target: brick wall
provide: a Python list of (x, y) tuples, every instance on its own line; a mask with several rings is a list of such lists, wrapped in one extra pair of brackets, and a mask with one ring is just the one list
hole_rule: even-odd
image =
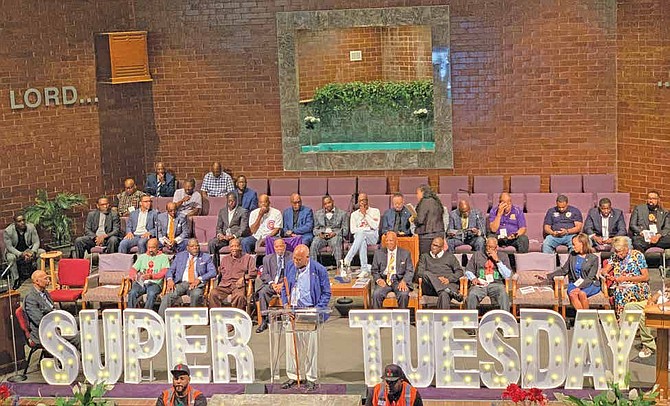
[(619, 188), (632, 193), (631, 199), (632, 203), (642, 203), (648, 190), (655, 189), (661, 193), (662, 204), (670, 207), (670, 184), (666, 181), (670, 170), (670, 89), (657, 87), (657, 81), (670, 82), (670, 2), (659, 0), (634, 2), (618, 1), (618, 39), (617, 43), (618, 65), (617, 79), (618, 91), (618, 117), (617, 124), (618, 170)]
[(421, 79), (433, 79), (431, 31), (429, 26), (402, 26), (400, 27), (384, 27), (380, 29), (382, 52), (382, 79), (390, 81), (407, 81)]
[[(119, 0), (100, 2), (26, 2), (11, 0), (4, 3), (0, 15), (4, 24), (0, 63), (0, 200), (0, 218), (5, 225), (14, 213), (29, 202), (37, 188), (82, 192), (93, 198), (101, 193), (120, 190), (120, 179), (151, 168), (156, 159), (165, 161), (181, 179), (191, 176), (201, 178), (214, 159), (251, 177), (344, 176), (357, 174), (349, 172), (284, 172), (282, 168), (275, 12), (284, 11), (370, 7), (370, 2), (361, 0), (325, 0), (239, 1), (208, 0), (184, 2)], [(454, 170), (375, 171), (359, 175), (388, 175), (394, 190), (400, 175), (428, 175), (434, 185), (439, 175), (509, 174), (543, 174), (543, 188), (547, 191), (549, 173), (619, 173), (620, 189), (639, 195), (646, 184), (668, 190), (658, 179), (668, 171), (663, 160), (669, 153), (668, 94), (652, 87), (653, 78), (668, 74), (668, 5), (663, 0), (633, 1), (570, 0), (550, 2), (516, 2), (508, 0), (384, 0), (375, 6), (451, 4)], [(121, 86), (103, 90), (95, 87), (93, 33), (129, 29), (148, 30), (152, 84)], [(98, 106), (43, 107), (33, 110), (11, 111), (7, 91), (74, 84), (83, 96), (106, 95)], [(648, 158), (651, 144), (657, 147), (655, 160)], [(47, 22), (37, 29), (34, 21)]]

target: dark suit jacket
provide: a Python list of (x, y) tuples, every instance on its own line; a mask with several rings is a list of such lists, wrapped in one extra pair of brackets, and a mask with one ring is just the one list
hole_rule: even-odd
[[(105, 219), (105, 233), (109, 236), (115, 236), (119, 237), (121, 232), (120, 229), (120, 219), (118, 213), (110, 210)], [(100, 218), (100, 210), (94, 210), (89, 212), (85, 223), (85, 236), (95, 238), (99, 220)]]
[[(402, 248), (397, 247), (396, 257), (395, 261), (396, 265), (396, 271), (395, 280), (397, 281), (404, 280), (410, 289), (414, 274), (414, 267), (412, 261), (410, 252)], [(387, 267), (388, 252), (387, 248), (382, 248), (375, 251), (373, 258), (371, 270), (374, 282), (380, 279), (386, 280), (386, 278), (383, 274)]]
[(227, 206), (224, 207), (219, 211), (217, 221), (217, 234), (221, 234), (225, 235), (228, 228), (230, 228), (232, 234), (239, 238), (240, 237), (245, 237), (250, 235), (249, 218), (249, 212), (238, 204), (233, 215), (232, 220), (229, 225), (228, 218), (229, 210)]
[[(593, 254), (587, 254), (585, 258), (585, 262), (582, 263), (581, 277), (583, 281), (579, 288), (586, 288), (592, 285), (600, 286), (600, 283), (596, 276), (598, 269), (598, 265), (599, 257)], [(560, 268), (548, 275), (549, 280), (556, 276), (563, 276), (568, 275), (569, 282), (575, 282), (578, 278), (576, 275), (576, 267), (577, 255), (573, 252), (569, 257), (568, 261)]]
[[(150, 209), (147, 213), (146, 224), (146, 228), (148, 233), (150, 233), (152, 237), (157, 237), (157, 224), (156, 220), (158, 216), (158, 212), (154, 210)], [(133, 211), (130, 215), (126, 224), (126, 233), (134, 233), (137, 227), (138, 223), (139, 215), (141, 210), (138, 209)]]
[[(331, 289), (328, 274), (324, 266), (313, 260), (310, 259), (308, 272), (310, 273), (310, 287), (311, 299), (317, 309), (327, 309), (331, 296)], [(291, 292), (296, 282), (297, 273), (297, 269), (292, 262), (287, 265), (286, 271), (285, 269), (289, 292)], [(285, 286), (282, 290), (282, 303), (289, 303)]]
[[(390, 208), (383, 213), (381, 225), (381, 235), (385, 234), (388, 230), (394, 230), (394, 226), (395, 222), (396, 212), (394, 208)], [(400, 213), (400, 223), (399, 227), (398, 232), (403, 232), (407, 236), (411, 235), (410, 224), (409, 219), (411, 216), (411, 214), (407, 208), (403, 207)]]
[[(602, 222), (602, 216), (598, 208), (591, 208), (588, 213), (587, 217), (584, 224), (584, 232), (588, 235), (594, 234), (599, 237), (603, 237)], [(609, 237), (620, 236), (625, 236), (627, 233), (623, 213), (620, 209), (612, 208), (612, 211), (610, 215), (608, 226)]]
[[(266, 255), (263, 259), (263, 271), (260, 278), (264, 284), (274, 283), (274, 279), (280, 271), (278, 268), (278, 264), (277, 253), (272, 253), (274, 254)], [(284, 255), (284, 272), (288, 265), (293, 263), (292, 257), (292, 253), (287, 250)]]
[[(209, 254), (207, 253), (200, 252), (195, 261), (195, 269), (196, 277), (201, 277), (203, 282), (206, 283), (212, 278), (216, 277), (217, 273), (216, 269)], [(171, 279), (176, 283), (181, 282), (189, 260), (190, 255), (188, 251), (184, 251), (177, 254), (173, 260), (171, 265), (166, 275), (166, 279)]]
[[(468, 229), (472, 228), (476, 228), (480, 230), (481, 236), (485, 236), (486, 230), (486, 217), (477, 209), (471, 208), (468, 218)], [(462, 230), (461, 223), (461, 217), (460, 213), (458, 209), (455, 209), (450, 212), (449, 217), (449, 223), (447, 232), (456, 233)]]
[[(24, 312), (27, 318), (30, 331), (30, 339), (34, 342), (38, 344), (40, 343), (39, 336), (39, 326), (42, 318), (54, 309), (53, 300), (51, 300), (51, 305), (42, 297), (40, 293), (35, 287), (31, 287), (24, 299), (23, 306)], [(50, 298), (48, 291), (46, 295)]]
[(313, 237), (314, 221), (314, 217), (312, 209), (302, 205), (298, 213), (298, 222), (297, 227), (293, 227), (293, 208), (289, 207), (283, 211), (283, 226), (282, 233), (291, 230), (294, 234), (304, 236)]
[[(181, 215), (177, 215), (174, 221), (175, 233), (174, 231), (175, 239), (180, 238), (179, 242), (180, 242), (188, 238), (189, 234), (189, 229), (188, 222), (185, 216)], [(169, 221), (168, 217), (169, 215), (166, 211), (158, 215), (156, 220), (157, 230), (157, 237), (159, 241), (168, 234)]]
[(161, 186), (159, 191), (158, 188), (157, 173), (149, 173), (146, 180), (144, 192), (152, 196), (173, 197), (175, 190), (175, 179), (174, 175), (170, 172), (166, 170), (165, 177), (165, 181)]
[[(649, 210), (646, 204), (642, 204), (635, 207), (631, 216), (629, 228), (632, 235), (641, 235), (642, 230), (649, 229)], [(657, 210), (657, 220), (656, 222), (659, 234), (664, 235), (670, 235), (670, 221), (667, 210), (659, 206)]]

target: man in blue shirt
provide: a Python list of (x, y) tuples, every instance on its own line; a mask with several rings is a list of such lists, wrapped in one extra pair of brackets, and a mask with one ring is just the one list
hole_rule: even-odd
[(556, 253), (556, 248), (560, 245), (567, 245), (570, 251), (572, 250), (572, 238), (581, 231), (583, 224), (583, 220), (581, 212), (573, 206), (568, 205), (568, 198), (564, 195), (559, 195), (556, 200), (556, 206), (549, 209), (546, 214), (544, 220), (544, 232), (546, 236), (543, 242), (542, 253)]
[(238, 195), (238, 204), (249, 212), (250, 212), (259, 207), (258, 203), (258, 199), (257, 192), (247, 187), (247, 180), (244, 175), (240, 175), (236, 178), (235, 185), (235, 191)]

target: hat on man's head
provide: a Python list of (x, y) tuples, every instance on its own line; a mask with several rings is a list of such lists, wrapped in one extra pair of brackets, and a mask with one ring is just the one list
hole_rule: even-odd
[(177, 364), (171, 371), (172, 375), (176, 377), (177, 376), (184, 374), (190, 376), (190, 370), (187, 364)]
[(384, 369), (383, 379), (389, 382), (395, 382), (400, 379), (405, 379), (404, 373), (401, 367), (395, 364), (388, 364)]

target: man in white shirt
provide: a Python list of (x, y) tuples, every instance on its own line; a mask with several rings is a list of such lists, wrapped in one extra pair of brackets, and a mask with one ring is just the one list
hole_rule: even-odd
[(414, 267), (412, 261), (410, 252), (397, 246), (398, 236), (393, 230), (386, 233), (386, 247), (378, 249), (374, 254), (371, 271), (376, 285), (373, 295), (373, 308), (382, 308), (384, 300), (389, 292), (394, 292), (396, 296), (399, 308), (404, 309), (408, 307), (410, 292), (414, 275)]
[(255, 253), (256, 247), (261, 247), (265, 246), (265, 241), (268, 236), (272, 237), (278, 234), (281, 229), (283, 224), (282, 213), (277, 209), (270, 207), (270, 200), (268, 195), (262, 194), (259, 198), (259, 207), (251, 212), (249, 216), (249, 227), (252, 235), (242, 239), (241, 242), (244, 253)]
[(350, 217), (350, 230), (354, 238), (354, 242), (345, 257), (344, 262), (345, 267), (349, 267), (354, 256), (358, 253), (361, 265), (361, 276), (369, 275), (370, 267), (368, 263), (367, 251), (368, 245), (376, 244), (378, 240), (378, 233), (380, 222), (380, 213), (379, 209), (369, 207), (368, 198), (367, 193), (360, 193), (358, 201), (359, 203), (359, 209), (353, 212)]
[(126, 235), (119, 245), (119, 253), (128, 253), (132, 247), (138, 246), (138, 254), (142, 254), (146, 252), (147, 248), (147, 243), (149, 239), (157, 236), (157, 231), (156, 220), (157, 216), (156, 212), (151, 209), (152, 198), (148, 194), (141, 197), (139, 210), (132, 211), (126, 225)]
[(202, 195), (197, 191), (195, 191), (195, 179), (190, 179), (184, 182), (184, 187), (176, 191), (173, 197), (173, 201), (177, 207), (177, 216), (182, 215), (186, 217), (197, 216), (200, 214), (202, 207)]

